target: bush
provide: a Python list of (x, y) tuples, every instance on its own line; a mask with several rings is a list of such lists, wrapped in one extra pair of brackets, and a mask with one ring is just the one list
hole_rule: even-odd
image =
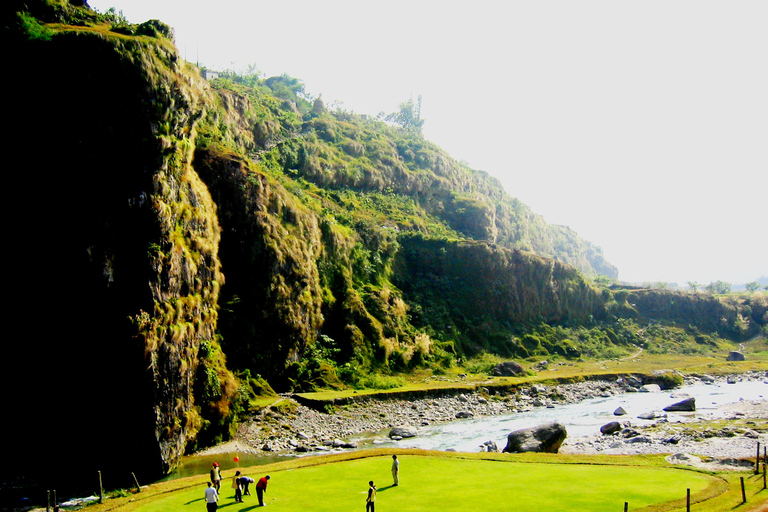
[(471, 373), (490, 374), (497, 364), (503, 361), (499, 356), (489, 353), (483, 352), (467, 361), (464, 367), (467, 372)]
[(379, 389), (381, 390), (392, 389), (404, 386), (405, 382), (402, 378), (393, 376), (386, 376), (375, 374), (360, 377), (354, 387), (357, 389)]

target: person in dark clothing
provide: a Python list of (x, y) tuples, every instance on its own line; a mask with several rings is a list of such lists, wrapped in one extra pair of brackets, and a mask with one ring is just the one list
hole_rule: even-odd
[(266, 506), (263, 500), (263, 496), (267, 489), (268, 480), (271, 478), (268, 474), (264, 477), (260, 478), (256, 485), (257, 495), (260, 506)]
[(376, 487), (373, 481), (369, 481), (369, 488), (366, 501), (366, 512), (375, 512)]
[(237, 470), (233, 479), (231, 488), (235, 489), (235, 502), (243, 502), (242, 497), (242, 487), (240, 481), (241, 472)]
[(212, 468), (210, 472), (210, 478), (214, 488), (217, 492), (220, 492), (221, 482), (221, 475), (220, 468), (218, 463), (214, 462)]

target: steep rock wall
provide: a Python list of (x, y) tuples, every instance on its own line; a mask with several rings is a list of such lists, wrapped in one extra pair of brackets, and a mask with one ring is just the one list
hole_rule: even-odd
[(486, 350), (515, 355), (517, 349), (512, 333), (542, 321), (549, 323), (587, 323), (591, 318), (603, 315), (605, 301), (603, 295), (586, 282), (575, 268), (528, 253), (481, 243), (423, 239), (420, 235), (401, 239), (402, 248), (395, 263), (395, 282), (403, 291), (406, 301), (420, 304), (420, 311), (414, 322), (418, 325), (449, 326), (469, 351)]
[[(145, 480), (169, 472), (183, 453), (188, 436), (194, 436), (201, 423), (192, 395), (200, 342), (215, 342), (219, 286), (223, 279), (217, 254), (220, 234), (215, 207), (208, 192), (191, 167), (195, 120), (201, 117), (206, 85), (190, 78), (170, 41), (161, 37), (127, 37), (99, 30), (68, 29), (65, 25), (47, 40), (18, 40), (10, 64), (16, 75), (8, 84), (14, 130), (9, 142), (14, 156), (7, 184), (15, 221), (11, 237), (16, 265), (12, 282), (16, 291), (12, 380), (27, 383), (15, 411), (30, 426), (20, 432), (20, 465), (40, 464), (60, 470), (76, 461), (81, 471), (103, 470), (107, 486), (128, 480), (132, 471)], [(66, 479), (68, 472), (42, 472)], [(157, 23), (152, 30), (167, 30)]]
[(689, 293), (666, 290), (636, 290), (628, 294), (626, 300), (641, 315), (647, 319), (669, 321), (684, 325), (692, 325), (707, 333), (715, 332), (725, 337), (739, 339), (746, 339), (759, 333), (764, 326), (768, 324), (768, 301), (765, 296), (758, 294), (749, 297), (727, 296), (720, 297), (702, 293)]

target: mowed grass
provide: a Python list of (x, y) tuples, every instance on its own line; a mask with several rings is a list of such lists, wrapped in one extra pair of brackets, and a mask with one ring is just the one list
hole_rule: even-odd
[[(469, 459), (459, 457), (433, 457), (418, 455), (401, 455), (401, 486), (393, 487), (390, 473), (391, 455), (373, 457), (288, 469), (267, 469), (271, 477), (265, 503), (273, 510), (290, 512), (307, 510), (318, 511), (364, 510), (369, 480), (374, 480), (378, 488), (376, 510), (400, 512), (438, 510), (442, 512), (476, 510), (489, 511), (531, 511), (550, 510), (595, 512), (623, 510), (624, 502), (628, 502), (632, 510), (684, 498), (688, 488), (694, 496), (719, 484), (718, 478), (703, 473), (669, 468), (610, 465), (563, 464)], [(204, 510), (203, 492), (206, 486), (205, 477), (200, 477), (199, 484), (171, 493), (132, 509), (156, 512), (176, 512)], [(223, 481), (220, 507), (228, 512), (251, 511), (258, 506), (255, 490), (241, 504), (234, 501), (229, 478)], [(264, 475), (265, 469), (259, 468), (259, 473), (245, 472), (256, 479)]]

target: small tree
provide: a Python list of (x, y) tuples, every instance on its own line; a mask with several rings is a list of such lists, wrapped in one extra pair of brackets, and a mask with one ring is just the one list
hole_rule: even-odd
[(694, 281), (690, 281), (686, 284), (694, 291), (692, 292), (697, 292), (698, 288), (701, 286), (698, 282)]
[(750, 282), (745, 285), (746, 288), (748, 292), (752, 293), (759, 289), (760, 285), (758, 282)]
[(728, 294), (731, 290), (731, 283), (724, 282), (719, 280), (709, 284), (706, 289), (713, 294)]
[(420, 94), (415, 104), (412, 97), (399, 105), (400, 111), (386, 115), (384, 119), (399, 125), (405, 130), (409, 132), (421, 135), (424, 121), (420, 116), (422, 97)]

